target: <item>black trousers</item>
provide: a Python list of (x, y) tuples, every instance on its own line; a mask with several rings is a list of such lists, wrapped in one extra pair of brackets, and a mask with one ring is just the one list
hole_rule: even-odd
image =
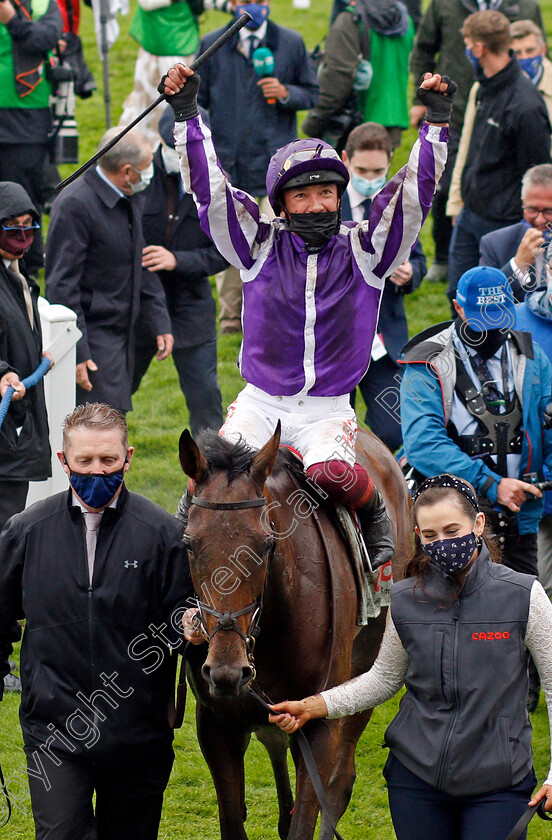
[(370, 428), (389, 448), (393, 452), (402, 445), (401, 425), (397, 415), (386, 406), (385, 392), (397, 392), (402, 374), (402, 370), (394, 363), (387, 353), (386, 355), (376, 361), (372, 361), (368, 371), (359, 384), (367, 408), (365, 422)]
[[(37, 840), (157, 840), (164, 793), (171, 772), (174, 755), (171, 743), (164, 742), (143, 748), (121, 749), (102, 762), (78, 761), (64, 755), (58, 767), (40, 751), (43, 768), (50, 789), (41, 778), (29, 774), (29, 785)], [(32, 756), (32, 750), (28, 750), (28, 767), (35, 771), (36, 763)], [(95, 812), (92, 798), (95, 790), (96, 795)]]
[[(47, 151), (47, 144), (38, 144), (0, 144), (0, 181), (12, 181), (21, 185), (28, 193), (39, 214), (42, 210), (42, 187), (43, 169)], [(37, 230), (32, 244), (25, 257), (25, 265), (31, 274), (35, 274), (44, 264), (44, 246), (41, 231)]]
[(435, 262), (445, 266), (448, 262), (448, 256), (453, 227), (451, 218), (446, 215), (446, 209), (452, 176), (457, 154), (459, 141), (459, 135), (451, 131), (447, 152), (447, 161), (432, 202), (433, 227), (432, 231), (435, 244)]
[[(191, 432), (194, 437), (203, 429), (208, 428), (219, 429), (223, 424), (222, 409), (222, 399), (217, 376), (217, 353), (216, 338), (202, 344), (190, 347), (173, 349), (172, 356), (189, 412)], [(136, 392), (157, 350), (155, 341), (148, 345), (136, 344), (132, 393)]]
[(24, 510), (29, 486), (29, 481), (8, 481), (0, 480), (0, 532), (7, 521), (11, 516)]

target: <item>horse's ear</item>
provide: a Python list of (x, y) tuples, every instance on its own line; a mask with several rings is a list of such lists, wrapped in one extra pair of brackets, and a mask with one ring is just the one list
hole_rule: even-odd
[(252, 459), (250, 470), (250, 474), (253, 479), (259, 486), (263, 486), (273, 469), (278, 454), (281, 432), (281, 423), (279, 419), (274, 434)]
[(196, 483), (200, 483), (203, 478), (205, 478), (209, 470), (207, 462), (191, 435), (188, 429), (185, 429), (180, 436), (179, 445), (179, 453), (180, 463), (184, 473), (194, 480)]

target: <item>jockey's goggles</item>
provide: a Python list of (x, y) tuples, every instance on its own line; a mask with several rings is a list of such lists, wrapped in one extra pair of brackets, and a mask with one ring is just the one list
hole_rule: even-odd
[(288, 171), (291, 167), (297, 163), (301, 163), (319, 158), (339, 159), (334, 149), (330, 149), (326, 148), (319, 144), (316, 148), (302, 150), (292, 153), (283, 163), (279, 172), (279, 176)]

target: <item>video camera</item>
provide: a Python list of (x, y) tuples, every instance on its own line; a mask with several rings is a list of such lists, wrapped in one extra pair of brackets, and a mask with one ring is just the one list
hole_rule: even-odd
[(52, 163), (60, 164), (69, 163), (78, 163), (78, 132), (75, 117), (76, 104), (75, 85), (77, 74), (72, 66), (59, 57), (56, 63), (48, 65), (48, 78), (52, 87), (52, 94), (50, 101), (53, 119), (53, 128), (49, 136), (50, 156)]

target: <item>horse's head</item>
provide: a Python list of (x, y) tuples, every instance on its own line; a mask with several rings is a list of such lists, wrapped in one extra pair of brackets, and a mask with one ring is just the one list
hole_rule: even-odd
[(275, 464), (280, 440), (280, 426), (279, 422), (274, 435), (258, 452), (251, 450), (244, 442), (231, 443), (213, 431), (202, 432), (197, 445), (187, 430), (182, 433), (179, 445), (180, 462), (183, 470), (194, 482), (194, 489), (185, 536), (189, 551), (191, 573), (195, 590), (199, 597), (202, 628), (209, 641), (209, 652), (202, 671), (212, 696), (236, 696), (245, 691), (255, 675), (252, 655), (270, 557), (274, 548), (274, 539), (266, 513), (266, 500), (263, 494), (265, 483)]

